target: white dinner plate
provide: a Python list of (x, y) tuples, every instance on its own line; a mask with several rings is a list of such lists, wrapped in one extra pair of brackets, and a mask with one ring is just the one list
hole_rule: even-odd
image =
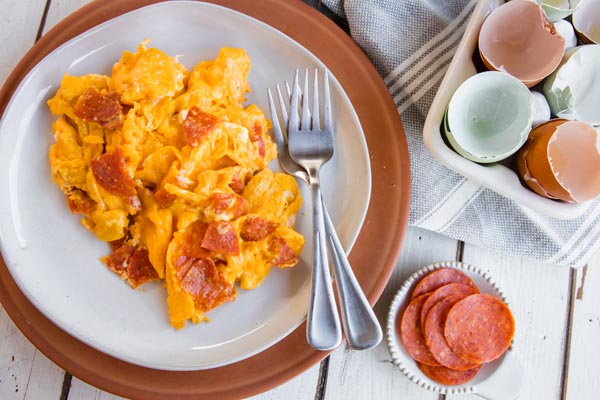
[[(299, 265), (291, 269), (273, 269), (260, 287), (252, 291), (239, 290), (237, 299), (208, 313), (211, 323), (189, 324), (178, 332), (169, 325), (165, 288), (159, 283), (145, 285), (141, 290), (132, 290), (98, 260), (110, 251), (108, 245), (98, 240), (80, 224), (80, 217), (69, 212), (64, 196), (51, 179), (47, 150), (53, 142), (51, 124), (54, 119), (45, 103), (56, 91), (64, 74), (79, 75), (91, 73), (110, 74), (111, 67), (125, 50), (134, 51), (142, 39), (151, 39), (150, 47), (156, 47), (171, 55), (181, 55), (180, 61), (190, 69), (201, 60), (214, 58), (222, 46), (244, 47), (252, 61), (249, 80), (253, 90), (247, 99), (247, 104), (255, 103), (268, 113), (266, 89), (293, 77), (295, 68), (325, 68), (313, 54), (282, 33), (255, 19), (223, 7), (194, 1), (162, 2), (136, 10), (102, 24), (70, 40), (45, 57), (21, 82), (6, 109), (0, 127), (0, 249), (11, 274), (21, 290), (42, 313), (65, 331), (89, 345), (119, 359), (143, 366), (171, 370), (195, 370), (222, 366), (251, 356), (277, 342), (301, 324), (306, 315), (310, 289), (310, 264), (312, 249), (312, 206), (308, 190), (301, 184), (304, 204), (297, 218), (297, 228), (307, 240)], [(369, 203), (371, 180), (368, 150), (357, 115), (338, 81), (330, 79), (336, 126), (335, 155), (322, 171), (323, 194), (343, 245), (349, 252), (361, 228)], [(275, 160), (269, 167), (280, 170)]]

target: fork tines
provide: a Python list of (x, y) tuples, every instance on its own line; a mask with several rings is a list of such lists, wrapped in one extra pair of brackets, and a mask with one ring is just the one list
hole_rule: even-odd
[[(286, 87), (289, 99), (291, 104), (290, 108), (289, 127), (304, 131), (307, 130), (321, 130), (320, 121), (319, 98), (318, 69), (315, 68), (314, 73), (312, 104), (312, 108), (309, 110), (309, 99), (307, 94), (309, 93), (309, 70), (305, 68), (305, 77), (303, 85), (303, 89), (300, 89), (299, 80), (299, 70), (297, 69), (295, 73), (293, 87), (290, 94), (289, 86), (286, 81)], [(328, 130), (332, 130), (332, 119), (331, 100), (329, 84), (329, 73), (324, 69), (323, 106), (323, 114), (324, 124), (323, 129)], [(283, 109), (284, 102), (280, 93), (278, 88), (279, 99)], [(298, 113), (300, 105), (302, 108), (301, 112), (302, 116), (301, 122)]]

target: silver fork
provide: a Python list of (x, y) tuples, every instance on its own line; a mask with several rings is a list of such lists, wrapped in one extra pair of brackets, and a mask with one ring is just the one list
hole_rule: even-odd
[[(325, 225), (325, 230), (337, 280), (338, 296), (341, 302), (342, 320), (348, 343), (352, 348), (361, 350), (371, 348), (377, 345), (382, 339), (382, 332), (376, 317), (356, 279), (339, 240), (333, 224), (321, 196), (317, 201), (321, 203)], [(290, 156), (287, 142), (280, 125), (271, 91), (269, 88), (268, 97), (274, 135), (278, 151), (280, 164), (285, 171), (311, 185), (309, 176), (304, 168), (294, 162)], [(333, 132), (328, 77), (325, 72), (325, 118), (328, 122), (324, 129), (329, 129), (329, 133), (324, 133), (331, 137)], [(285, 102), (278, 84), (277, 93), (284, 127), (288, 125), (288, 117), (286, 109), (290, 102), (290, 90), (286, 81), (287, 98)], [(317, 76), (315, 70), (315, 87), (313, 103), (313, 115), (318, 116), (313, 121), (313, 129), (319, 129), (318, 110), (318, 89), (316, 89)], [(297, 88), (297, 72), (294, 84)], [(305, 81), (305, 94), (307, 85)]]

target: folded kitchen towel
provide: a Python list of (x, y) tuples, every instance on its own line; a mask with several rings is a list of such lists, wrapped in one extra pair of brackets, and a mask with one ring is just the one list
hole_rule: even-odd
[(430, 106), (464, 32), (469, 18), (478, 0), (320, 0), (332, 11), (347, 21), (351, 35), (371, 59), (388, 86), (402, 119), (407, 137), (412, 171), (412, 194), (409, 224), (439, 232), (450, 237), (491, 250), (508, 254), (528, 256), (553, 264), (582, 267), (600, 246), (600, 201), (593, 202), (582, 217), (572, 220), (558, 220), (539, 214), (476, 184), (436, 162), (429, 154), (422, 140), (422, 130)]

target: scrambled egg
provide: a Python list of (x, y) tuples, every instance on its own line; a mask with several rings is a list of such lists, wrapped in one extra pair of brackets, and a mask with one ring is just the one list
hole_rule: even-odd
[(135, 53), (125, 52), (112, 69), (112, 75), (65, 76), (56, 94), (48, 103), (51, 113), (59, 117), (51, 127), (56, 141), (49, 150), (52, 178), (65, 194), (70, 211), (83, 215), (82, 224), (100, 239), (109, 243), (113, 251), (101, 261), (134, 288), (153, 280), (165, 280), (171, 325), (182, 328), (186, 321), (198, 322), (207, 320), (205, 312), (236, 298), (236, 282), (242, 289), (253, 289), (260, 285), (272, 266), (290, 267), (296, 264), (304, 243), (303, 237), (294, 230), (295, 217), (303, 200), (293, 177), (268, 170), (267, 165), (276, 155), (276, 148), (267, 133), (270, 125), (262, 110), (254, 105), (243, 107), (244, 96), (250, 89), (247, 79), (251, 61), (243, 49), (222, 48), (215, 60), (201, 62), (190, 72), (174, 58), (155, 48), (147, 48), (144, 41)]

